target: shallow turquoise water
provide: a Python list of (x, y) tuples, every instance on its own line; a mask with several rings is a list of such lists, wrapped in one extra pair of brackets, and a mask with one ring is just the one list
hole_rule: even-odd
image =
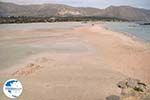
[(110, 29), (116, 31), (127, 33), (130, 35), (134, 35), (135, 36), (139, 39), (146, 42), (150, 42), (150, 25), (139, 25), (135, 23), (129, 22), (107, 22), (105, 25)]
[(6, 47), (1, 47), (0, 50), (0, 68), (2, 69), (15, 65), (17, 61), (19, 63), (21, 61), (26, 57), (37, 53), (40, 52), (40, 49), (33, 48), (20, 46), (15, 46), (13, 47), (10, 46)]
[(4, 29), (9, 30), (7, 29), (12, 30), (26, 30), (27, 28), (27, 30), (42, 29), (67, 29), (77, 27), (82, 25), (78, 22), (74, 23), (76, 22), (72, 23), (74, 22), (59, 22), (61, 23), (58, 22), (56, 23), (29, 23), (15, 24), (0, 24), (0, 29)]
[(51, 41), (51, 37), (49, 36), (55, 37), (59, 37), (63, 34), (59, 33), (52, 33), (41, 36), (37, 35), (39, 34), (34, 34), (34, 36), (31, 36), (33, 35), (31, 32), (31, 35), (22, 35), (20, 33), (25, 30), (28, 30), (26, 32), (33, 30), (40, 29), (68, 29), (80, 26), (82, 25), (79, 23), (73, 23), (69, 22), (71, 23), (35, 23), (17, 24), (0, 24), (0, 69), (3, 69), (11, 67), (16, 64), (20, 63), (26, 58), (30, 56), (38, 54), (42, 52), (47, 52), (54, 53), (52, 52), (59, 53), (66, 53), (83, 52), (87, 50), (87, 49), (85, 44), (76, 39), (71, 38), (70, 40), (66, 38), (66, 40), (62, 42), (58, 39), (59, 41), (55, 43), (55, 42), (50, 43), (46, 44), (38, 43), (28, 44), (20, 44), (21, 41), (26, 40), (28, 40), (26, 41), (34, 39), (43, 40), (49, 38)]

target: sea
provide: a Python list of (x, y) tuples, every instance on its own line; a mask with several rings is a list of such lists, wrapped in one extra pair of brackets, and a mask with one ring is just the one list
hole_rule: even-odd
[[(62, 48), (64, 47), (58, 47), (62, 45), (51, 45), (53, 46), (49, 48), (40, 46), (25, 45), (21, 45), (20, 46), (19, 41), (20, 43), (22, 39), (34, 38), (39, 39), (43, 36), (39, 36), (35, 34), (23, 36), (22, 35), (21, 36), (22, 32), (27, 31), (27, 32), (29, 31), (41, 29), (43, 30), (60, 29), (60, 30), (63, 29), (63, 30), (68, 29), (72, 29), (72, 28), (81, 26), (82, 24), (78, 22), (69, 22), (65, 23), (61, 22), (56, 22), (58, 23), (32, 23), (14, 24), (0, 24), (0, 70), (7, 68), (11, 67), (9, 66), (14, 66), (18, 63), (23, 63), (21, 62), (25, 60), (24, 59), (32, 55), (34, 55), (38, 54), (42, 52), (47, 52), (54, 51), (58, 52), (61, 50), (66, 50)], [(78, 50), (80, 49), (74, 48), (80, 43), (76, 43), (72, 48), (66, 47), (69, 51), (73, 51), (73, 49)], [(16, 32), (20, 31), (20, 33), (19, 34)], [(71, 45), (71, 44), (72, 43), (68, 44)], [(57, 32), (56, 35), (58, 34)], [(53, 35), (52, 33), (51, 35)]]
[[(17, 44), (19, 40), (12, 35), (16, 35), (8, 32), (13, 31), (11, 32), (20, 30), (22, 31), (40, 29), (65, 29), (77, 27), (83, 25), (80, 23), (28, 23), (24, 24), (0, 24), (0, 68), (1, 70), (7, 68), (16, 64), (16, 63), (20, 63), (27, 57), (31, 55), (35, 55), (44, 51), (46, 52), (52, 50), (54, 51), (55, 50), (59, 48), (55, 46), (55, 48), (41, 48), (25, 45), (19, 45)], [(111, 30), (129, 34), (133, 36), (136, 36), (139, 40), (150, 43), (150, 26), (148, 25), (139, 25), (135, 23), (123, 22), (106, 22), (105, 25)], [(27, 37), (20, 37), (23, 38), (30, 38), (30, 36), (25, 36)], [(17, 35), (21, 36), (18, 34), (17, 34)], [(74, 49), (73, 46), (72, 49)], [(39, 38), (41, 37), (36, 37)]]
[(150, 25), (140, 25), (135, 22), (106, 22), (105, 25), (108, 29), (119, 32), (126, 33), (127, 35), (137, 37), (135, 38), (141, 41), (145, 41), (144, 42), (150, 43)]

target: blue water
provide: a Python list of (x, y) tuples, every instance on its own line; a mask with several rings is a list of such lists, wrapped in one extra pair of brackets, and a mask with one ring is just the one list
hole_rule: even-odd
[(135, 36), (140, 40), (141, 40), (145, 42), (150, 42), (150, 25), (139, 25), (135, 23), (129, 22), (106, 22), (106, 24), (105, 24), (108, 28), (112, 30), (121, 32), (125, 33), (129, 33), (127, 34)]

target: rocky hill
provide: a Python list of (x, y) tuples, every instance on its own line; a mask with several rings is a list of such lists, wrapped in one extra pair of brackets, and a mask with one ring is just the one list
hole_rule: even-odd
[(32, 5), (19, 5), (11, 3), (8, 3), (0, 2), (0, 16), (24, 16), (41, 17), (58, 16), (91, 16), (108, 17), (112, 17), (124, 19), (131, 20), (142, 21), (140, 20), (146, 21), (150, 21), (150, 10), (144, 9), (136, 8), (129, 6), (111, 6), (105, 9), (101, 9), (88, 7), (73, 7), (61, 4), (50, 4)]

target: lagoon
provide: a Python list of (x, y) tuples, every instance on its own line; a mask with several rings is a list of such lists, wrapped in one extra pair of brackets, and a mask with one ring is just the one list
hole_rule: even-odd
[(134, 36), (139, 40), (146, 42), (150, 42), (150, 25), (141, 25), (131, 22), (107, 22), (105, 23), (106, 27), (107, 27), (112, 30), (114, 31), (123, 32), (121, 33), (126, 33), (131, 36)]

